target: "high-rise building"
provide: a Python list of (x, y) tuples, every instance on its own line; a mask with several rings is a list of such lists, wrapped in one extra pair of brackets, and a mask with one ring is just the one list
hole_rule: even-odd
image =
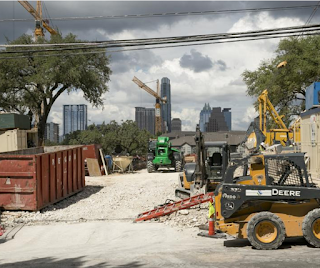
[(153, 136), (155, 133), (155, 108), (146, 108), (145, 111), (145, 125), (146, 130), (150, 132)]
[(181, 131), (181, 124), (182, 126), (180, 118), (173, 118), (171, 124), (171, 130), (172, 132), (177, 131)]
[(206, 123), (210, 122), (209, 121), (209, 119), (211, 115), (211, 108), (209, 104), (210, 103), (206, 104), (205, 105), (200, 113), (200, 119), (199, 124), (200, 130), (201, 132), (205, 132), (206, 130)]
[(228, 131), (228, 127), (223, 113), (221, 110), (221, 107), (214, 107), (213, 109), (212, 107), (211, 115), (207, 124), (207, 127), (206, 132), (207, 132)]
[(162, 121), (163, 119), (164, 132), (166, 132), (170, 133), (171, 131), (171, 88), (170, 81), (168, 78), (164, 77), (161, 80), (161, 98), (165, 98), (166, 96), (166, 103), (163, 103), (161, 109), (162, 107), (161, 111)]
[(45, 132), (45, 140), (48, 140), (52, 142), (59, 143), (59, 125), (55, 123), (51, 122), (50, 123), (46, 123)]
[(139, 129), (144, 129), (146, 128), (145, 121), (146, 123), (145, 116), (145, 108), (143, 107), (135, 107), (135, 121)]
[(155, 133), (155, 109), (153, 108), (135, 107), (135, 122), (136, 122), (139, 129), (145, 129), (154, 135)]
[(232, 109), (230, 108), (224, 108), (222, 111), (222, 112), (224, 115), (226, 123), (228, 127), (228, 130), (231, 131), (232, 125), (231, 114), (230, 110)]
[(87, 128), (87, 105), (82, 104), (80, 105), (63, 105), (63, 119), (64, 135), (65, 135), (78, 130), (86, 130)]

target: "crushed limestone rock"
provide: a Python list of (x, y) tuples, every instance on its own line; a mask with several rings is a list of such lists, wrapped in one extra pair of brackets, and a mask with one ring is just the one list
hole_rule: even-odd
[[(138, 214), (150, 210), (159, 205), (165, 203), (167, 199), (179, 201), (174, 195), (174, 191), (178, 185), (178, 173), (171, 171), (163, 171), (152, 173), (148, 173), (145, 169), (133, 173), (125, 174), (113, 174), (108, 176), (96, 177), (86, 177), (86, 186), (83, 191), (66, 199), (45, 208), (39, 212), (17, 211), (3, 211), (0, 218), (0, 223), (5, 227), (11, 227), (22, 223), (27, 225), (52, 224), (59, 222), (73, 223), (97, 220), (116, 220), (133, 221)], [(208, 211), (207, 204), (202, 205), (168, 215), (151, 221), (184, 228), (187, 227), (195, 227), (207, 223), (207, 215)]]

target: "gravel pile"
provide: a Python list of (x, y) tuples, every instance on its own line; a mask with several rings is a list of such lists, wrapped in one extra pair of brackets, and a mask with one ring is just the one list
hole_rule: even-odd
[[(53, 205), (47, 207), (40, 212), (30, 212), (20, 211), (16, 212), (4, 211), (2, 212), (0, 221), (3, 226), (8, 227), (14, 226), (21, 223), (29, 225), (40, 224), (53, 224), (57, 222), (65, 222), (72, 223), (96, 220), (122, 220), (131, 221), (140, 213), (152, 209), (156, 206), (163, 203), (168, 199), (175, 200), (174, 191), (177, 186), (178, 177), (178, 173), (166, 171), (149, 174), (144, 169), (131, 174), (114, 174), (109, 176), (97, 177), (86, 177), (86, 186), (83, 191), (71, 197)], [(187, 210), (177, 212), (160, 218), (155, 221), (167, 224), (171, 226), (184, 227), (193, 227), (198, 226), (207, 222), (207, 204), (203, 205)]]

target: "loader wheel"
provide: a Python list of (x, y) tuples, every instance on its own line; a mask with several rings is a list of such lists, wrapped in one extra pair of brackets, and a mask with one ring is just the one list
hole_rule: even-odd
[(181, 161), (175, 161), (175, 172), (180, 172), (182, 167), (182, 165)]
[(151, 173), (155, 171), (155, 166), (152, 161), (147, 161), (147, 169), (148, 173)]
[(267, 250), (276, 249), (281, 246), (285, 238), (286, 233), (284, 224), (282, 220), (276, 214), (269, 212), (260, 212), (252, 217), (248, 223), (247, 229), (247, 233), (248, 239), (252, 246), (260, 250)]
[(303, 234), (308, 243), (315, 247), (319, 248), (320, 246), (320, 209), (318, 208), (314, 209), (307, 214), (304, 218), (303, 222), (302, 227)]

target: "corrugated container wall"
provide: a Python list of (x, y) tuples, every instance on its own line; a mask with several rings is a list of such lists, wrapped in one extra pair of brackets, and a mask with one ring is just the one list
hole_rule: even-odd
[(301, 152), (305, 152), (309, 159), (308, 164), (307, 162), (307, 167), (313, 179), (320, 179), (320, 128), (319, 130), (320, 124), (320, 108), (316, 108), (301, 114)]
[(12, 152), (0, 155), (0, 207), (6, 210), (24, 210), (37, 211), (51, 204), (55, 203), (72, 195), (82, 190), (85, 185), (84, 166), (84, 162), (82, 154), (82, 147), (79, 147), (71, 149), (45, 153), (43, 148), (28, 149), (16, 152)]

